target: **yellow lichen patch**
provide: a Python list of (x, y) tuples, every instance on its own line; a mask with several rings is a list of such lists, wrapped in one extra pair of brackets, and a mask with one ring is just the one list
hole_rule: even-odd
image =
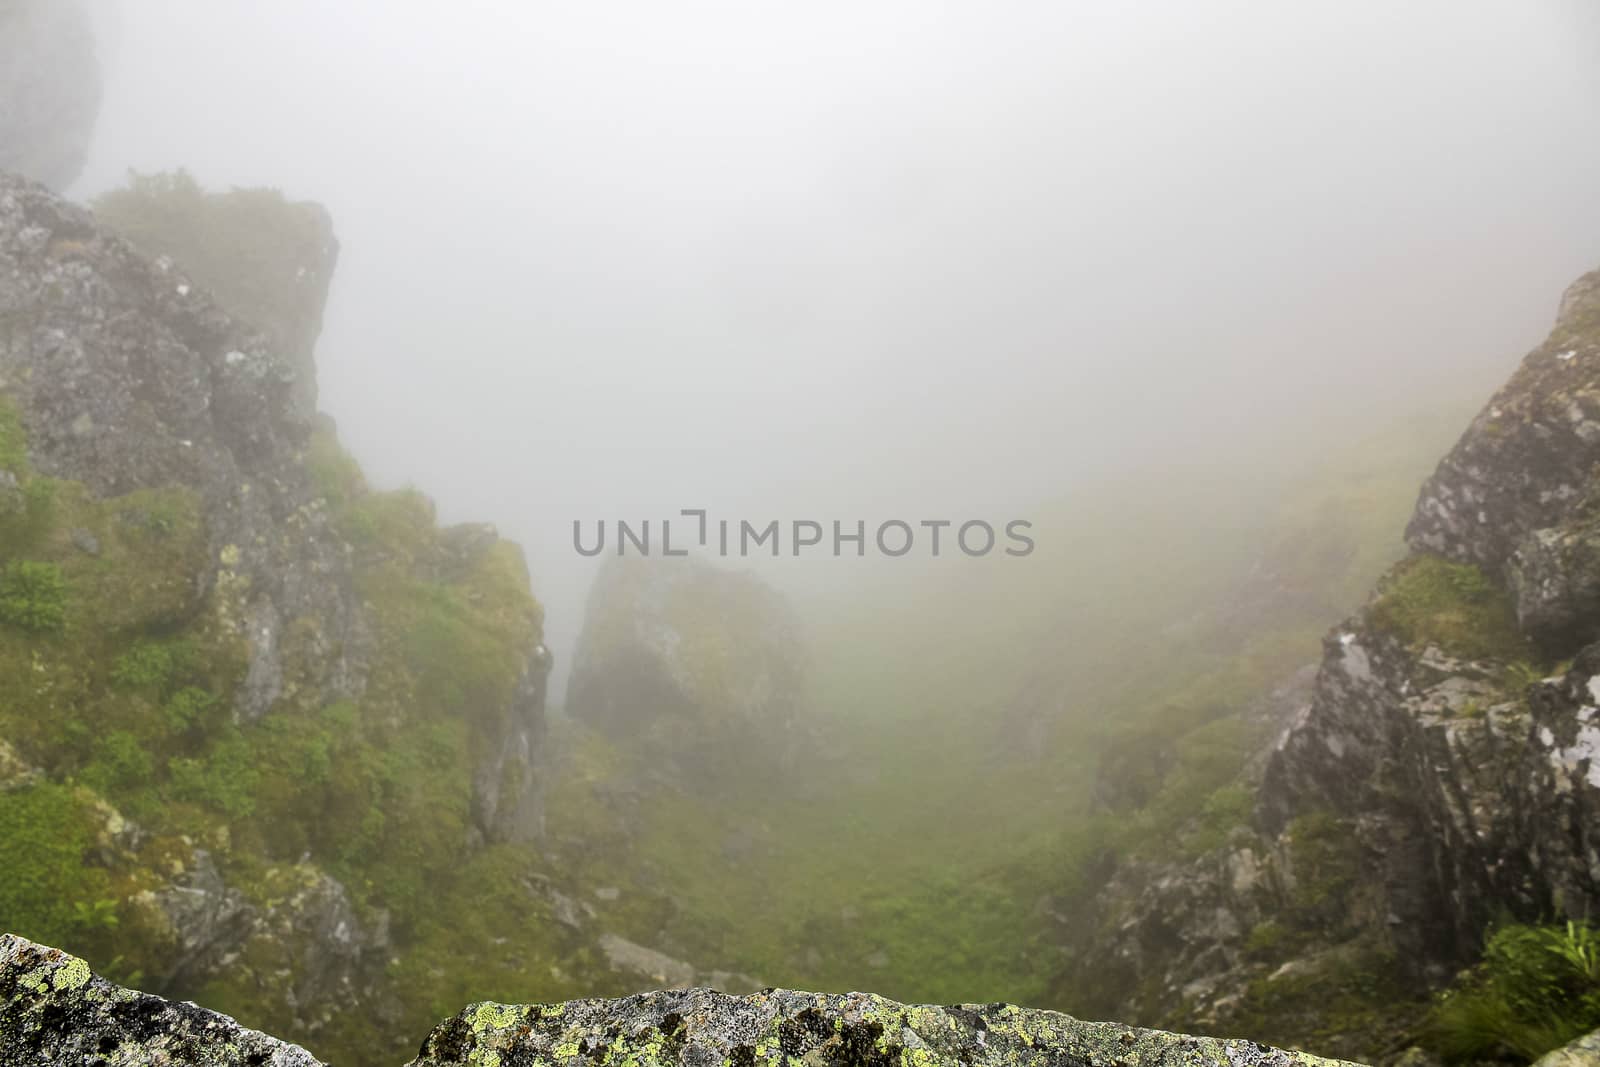
[(90, 969), (85, 961), (77, 957), (68, 957), (52, 976), (51, 984), (56, 991), (69, 991), (76, 990), (87, 984), (91, 976)]

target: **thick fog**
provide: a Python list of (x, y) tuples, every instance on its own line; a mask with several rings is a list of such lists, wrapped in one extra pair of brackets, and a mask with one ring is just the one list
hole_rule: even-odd
[(1600, 261), (1600, 12), (1592, 0), (1258, 3), (620, 2), (321, 0), (100, 0), (107, 102), (81, 195), (119, 184), (126, 171), (188, 167), (207, 185), (272, 185), (330, 207), (345, 247), (320, 356), (321, 402), (376, 482), (424, 487), (450, 520), (489, 519), (526, 545), (559, 660), (571, 649), (591, 568), (570, 546), (573, 519), (641, 518), (706, 506), (732, 518), (1014, 517), (1080, 481), (1184, 457), (1313, 443), (1455, 397), (1485, 395), (1548, 324), (1562, 286)]

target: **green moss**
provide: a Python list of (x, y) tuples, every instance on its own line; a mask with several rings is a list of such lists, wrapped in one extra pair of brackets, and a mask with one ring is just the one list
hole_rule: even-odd
[(1451, 562), (1432, 555), (1416, 555), (1395, 566), (1380, 585), (1377, 597), (1367, 608), (1368, 621), (1415, 650), (1434, 643), (1447, 653), (1465, 658), (1522, 661), (1532, 658), (1530, 646), (1518, 631), (1510, 598), (1475, 565)]
[(84, 800), (69, 787), (42, 783), (0, 792), (0, 841), (4, 842), (5, 862), (0, 877), (0, 927), (47, 944), (76, 943), (84, 933), (77, 904), (89, 904), (107, 897), (110, 886), (104, 869), (85, 863), (87, 853), (96, 846), (96, 826), (93, 814)]

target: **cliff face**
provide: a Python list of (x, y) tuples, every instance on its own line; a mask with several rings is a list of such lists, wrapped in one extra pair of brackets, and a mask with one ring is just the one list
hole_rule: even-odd
[[(643, 1067), (693, 1067), (718, 1063), (770, 1067), (795, 1062), (831, 1067), (1094, 1067), (1114, 1063), (1169, 1067), (1332, 1067), (1334, 1062), (1239, 1041), (1219, 1041), (1080, 1021), (1064, 1015), (1000, 1004), (941, 1007), (900, 1005), (869, 994), (827, 995), (774, 990), (741, 998), (696, 989), (647, 994), (614, 1001), (590, 1000), (529, 1007), (478, 1002), (430, 1032), (413, 1067), (553, 1065), (623, 1062)], [(175, 1004), (118, 987), (94, 975), (81, 959), (7, 935), (0, 938), (0, 1054), (18, 1067), (90, 1060), (110, 1065), (157, 1063), (179, 1065), (251, 1064), (266, 1067), (318, 1067), (309, 1053), (191, 1004)]]
[(1362, 611), (1330, 632), (1310, 702), (1290, 713), (1258, 779), (1253, 826), (1237, 828), (1226, 846), (1186, 865), (1147, 860), (1122, 864), (1103, 889), (1082, 963), (1069, 968), (1067, 987), (1094, 998), (1096, 960), (1111, 960), (1100, 997), (1128, 997), (1141, 1017), (1201, 1020), (1283, 1039), (1341, 1035), (1331, 1048), (1380, 1057), (1413, 1024), (1423, 999), (1476, 957), (1494, 919), (1588, 918), (1600, 912), (1600, 625), (1593, 551), (1600, 447), (1600, 275), (1589, 275), (1567, 292), (1556, 327), (1484, 409), (1424, 487), (1407, 535), (1414, 554), (1391, 570)]

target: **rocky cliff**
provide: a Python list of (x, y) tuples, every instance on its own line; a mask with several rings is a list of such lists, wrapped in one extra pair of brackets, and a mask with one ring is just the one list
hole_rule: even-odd
[[(547, 655), (520, 551), (485, 526), (439, 527), (421, 494), (373, 492), (309, 402), (310, 349), (332, 266), (332, 239), (285, 246), (283, 232), (326, 216), (268, 193), (244, 193), (252, 223), (225, 229), (229, 254), (195, 255), (195, 271), (161, 249), (194, 244), (232, 201), (198, 196), (178, 182), (139, 188), (134, 244), (102, 220), (24, 178), (0, 174), (0, 693), (0, 830), (9, 842), (0, 913), (6, 926), (76, 944), (160, 990), (250, 1005), (253, 1015), (299, 1035), (350, 1026), (360, 1005), (397, 1019), (418, 1012), (392, 984), (393, 972), (424, 964), (429, 902), (492, 844), (534, 839), (541, 825), (539, 777)], [(213, 289), (267, 321), (251, 322), (218, 305)], [(276, 302), (247, 303), (246, 293), (276, 293)]]
[(1483, 410), (1424, 487), (1407, 534), (1413, 554), (1390, 571), (1363, 610), (1331, 631), (1308, 703), (1283, 710), (1283, 728), (1257, 777), (1253, 819), (1233, 831), (1226, 845), (1185, 864), (1151, 857), (1122, 862), (1106, 882), (1064, 987), (1096, 1006), (1118, 999), (1142, 1018), (1186, 1019), (1290, 1040), (1331, 1039), (1331, 1048), (1375, 1058), (1396, 1053), (1414, 1033), (1429, 994), (1478, 957), (1492, 921), (1588, 918), (1600, 913), (1600, 605), (1594, 561), (1600, 454), (1600, 278), (1584, 277), (1566, 293), (1555, 328)]
[[(626, 1063), (641, 1067), (699, 1067), (716, 1063), (768, 1067), (797, 1062), (824, 1067), (1239, 1067), (1332, 1067), (1335, 1062), (1240, 1041), (1220, 1041), (1080, 1021), (1064, 1015), (1000, 1004), (941, 1007), (900, 1005), (869, 994), (829, 995), (773, 990), (741, 998), (695, 988), (612, 1000), (586, 1000), (547, 1005), (474, 1004), (429, 1033), (411, 1067), (497, 1067)], [(240, 1026), (227, 1016), (133, 992), (95, 976), (81, 959), (7, 935), (0, 938), (0, 1055), (16, 1067), (90, 1061), (112, 1067), (140, 1064), (318, 1067), (307, 1051)]]

